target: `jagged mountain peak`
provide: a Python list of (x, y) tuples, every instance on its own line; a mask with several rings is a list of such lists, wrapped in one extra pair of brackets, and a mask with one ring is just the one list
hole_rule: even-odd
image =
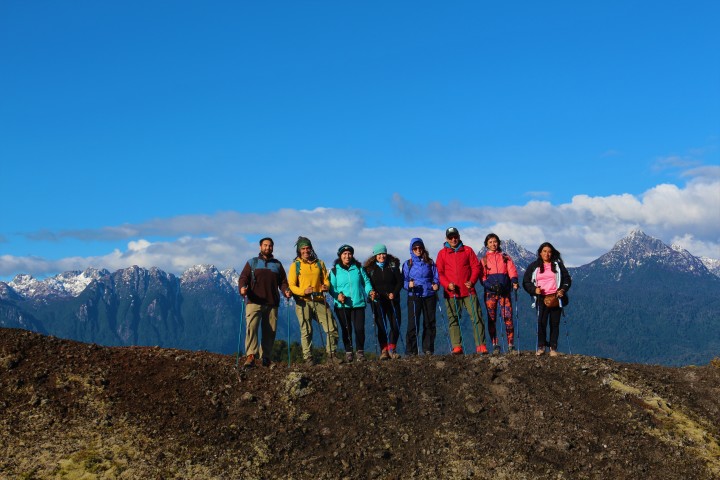
[[(534, 259), (535, 261), (536, 255), (528, 250), (518, 243), (511, 239), (503, 239), (501, 242), (502, 251), (511, 257), (516, 266), (520, 270), (525, 270)], [(486, 254), (487, 248), (483, 246), (478, 252), (478, 257), (481, 258)]]
[(584, 275), (588, 274), (593, 270), (600, 269), (611, 272), (616, 281), (630, 272), (635, 271), (649, 265), (657, 265), (666, 270), (678, 273), (682, 272), (697, 275), (704, 275), (710, 273), (701, 260), (679, 246), (671, 247), (654, 237), (648, 235), (638, 229), (634, 229), (627, 236), (618, 241), (612, 249), (608, 252), (589, 264), (579, 268), (578, 272)]

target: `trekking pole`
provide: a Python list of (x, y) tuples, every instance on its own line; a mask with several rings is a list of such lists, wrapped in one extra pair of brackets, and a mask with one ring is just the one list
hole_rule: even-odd
[(540, 313), (540, 308), (539, 301), (537, 297), (535, 297), (536, 299), (536, 349), (536, 353), (539, 348), (539, 333)]
[(379, 350), (379, 341), (378, 334), (379, 336), (377, 325), (376, 315), (375, 308), (372, 301), (366, 303), (370, 306), (370, 307), (373, 320), (373, 327), (375, 335), (376, 345), (376, 354), (379, 358), (380, 353)]
[(418, 338), (420, 333), (419, 321), (417, 311), (417, 307), (416, 303), (418, 297), (409, 294), (409, 298), (412, 298), (411, 302), (413, 307), (413, 322), (416, 329), (415, 331), (416, 349), (416, 354), (420, 356), (420, 351)]
[(236, 352), (236, 368), (238, 367), (241, 348), (241, 343), (242, 333), (244, 329), (245, 305), (245, 297), (241, 296), (241, 306), (240, 325), (238, 337), (238, 344)]
[(519, 340), (520, 342), (519, 327), (520, 323), (519, 312), (519, 306), (517, 294), (517, 289), (514, 289), (515, 303), (514, 307), (512, 310), (513, 317), (514, 337), (514, 344), (516, 348), (518, 355), (520, 354), (520, 347)]
[[(322, 329), (322, 325), (320, 324), (320, 320), (318, 314), (317, 315), (317, 310), (315, 302), (312, 298), (312, 295), (309, 301), (312, 305), (312, 309), (314, 310), (315, 315), (314, 315), (316, 320), (317, 320), (319, 325), (321, 326), (321, 331)], [(319, 336), (320, 337), (322, 345), (323, 345), (323, 350), (326, 351), (327, 349), (325, 343), (325, 339), (321, 332)], [(312, 327), (312, 316), (310, 319), (311, 329)]]
[(287, 334), (287, 346), (288, 364), (289, 368), (291, 364), (291, 359), (290, 336), (290, 299), (286, 298), (285, 300), (286, 312)]
[(484, 346), (484, 341), (480, 337), (480, 322), (483, 322), (481, 312), (478, 311), (479, 300), (478, 299), (477, 293), (476, 293), (473, 300), (473, 296), (474, 295), (470, 294), (471, 306), (472, 311), (474, 311), (475, 319), (477, 319), (477, 323), (473, 323), (473, 331), (475, 335), (478, 339)]
[(386, 339), (387, 340), (385, 341), (389, 343), (389, 338), (387, 328), (387, 319), (383, 309), (380, 301), (375, 301), (377, 305), (381, 315), (382, 320), (382, 324)]
[(452, 353), (452, 344), (450, 339), (449, 328), (449, 319), (443, 312), (441, 305), (442, 302), (439, 299), (438, 304), (438, 310), (439, 308), (441, 314), (441, 318), (443, 318), (446, 320), (446, 324), (448, 332), (447, 338), (449, 347), (449, 353)]
[(563, 303), (561, 298), (559, 298), (559, 302), (562, 314), (564, 318), (565, 327), (566, 333), (566, 340), (568, 344), (568, 348), (569, 354), (573, 355), (572, 354), (572, 351), (570, 341), (570, 335), (569, 324), (567, 320), (567, 316), (564, 309)]
[[(353, 351), (353, 332), (354, 325), (351, 324), (352, 318), (349, 322), (348, 318), (347, 309), (342, 307), (341, 308), (342, 313), (343, 311), (344, 321), (344, 325), (347, 330), (347, 335), (350, 339), (350, 346), (346, 345), (346, 355), (348, 352), (348, 347), (351, 355)], [(357, 343), (357, 335), (355, 335), (355, 343)], [(356, 349), (357, 351), (357, 346)]]
[[(395, 306), (394, 300), (390, 300), (394, 315), (395, 323), (398, 333), (398, 339), (401, 344), (402, 344), (403, 348), (403, 349), (407, 354), (407, 349), (405, 344), (403, 341), (400, 328), (400, 318), (398, 314), (398, 312)], [(392, 328), (392, 324), (391, 322), (391, 326)]]

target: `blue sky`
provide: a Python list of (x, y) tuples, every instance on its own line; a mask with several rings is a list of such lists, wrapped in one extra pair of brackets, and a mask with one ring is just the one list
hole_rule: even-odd
[(552, 241), (571, 266), (592, 261), (635, 227), (697, 255), (720, 258), (720, 3), (716, 2), (441, 2), (185, 2), (28, 2), (7, 0), (0, 3), (0, 188), (4, 201), (0, 224), (0, 280), (22, 272), (40, 277), (91, 266), (113, 270), (133, 265), (156, 266), (177, 274), (197, 262), (239, 268), (257, 249), (257, 239), (268, 234), (276, 238), (276, 256), (289, 261), (297, 235), (310, 236), (319, 254), (331, 261), (340, 243), (354, 244), (360, 258), (370, 254), (373, 243), (387, 243), (392, 253), (405, 257), (410, 237), (421, 236), (439, 249), (446, 226), (459, 226), (464, 241), (478, 250), (490, 230), (534, 250), (542, 241)]

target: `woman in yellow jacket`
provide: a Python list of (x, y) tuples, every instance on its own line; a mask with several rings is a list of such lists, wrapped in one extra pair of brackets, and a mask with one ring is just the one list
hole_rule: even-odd
[(301, 341), (304, 361), (312, 366), (315, 362), (312, 356), (313, 318), (321, 325), (327, 338), (326, 347), (329, 361), (339, 361), (336, 351), (339, 337), (337, 326), (326, 300), (325, 294), (329, 289), (328, 271), (323, 261), (318, 259), (308, 238), (299, 236), (296, 245), (297, 257), (287, 270), (289, 287), (293, 294), (296, 304), (296, 314), (300, 325)]

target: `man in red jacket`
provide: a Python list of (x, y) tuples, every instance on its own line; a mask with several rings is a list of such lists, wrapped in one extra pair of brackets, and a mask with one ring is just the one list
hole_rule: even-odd
[(440, 282), (443, 288), (447, 314), (449, 334), (452, 345), (452, 353), (458, 355), (463, 353), (462, 338), (459, 320), (461, 308), (465, 308), (473, 322), (473, 331), (476, 347), (476, 353), (487, 354), (488, 350), (485, 344), (485, 332), (480, 305), (474, 285), (482, 275), (482, 267), (476, 254), (471, 247), (464, 245), (460, 239), (459, 231), (453, 227), (446, 229), (446, 241), (443, 248), (438, 252), (436, 263)]

